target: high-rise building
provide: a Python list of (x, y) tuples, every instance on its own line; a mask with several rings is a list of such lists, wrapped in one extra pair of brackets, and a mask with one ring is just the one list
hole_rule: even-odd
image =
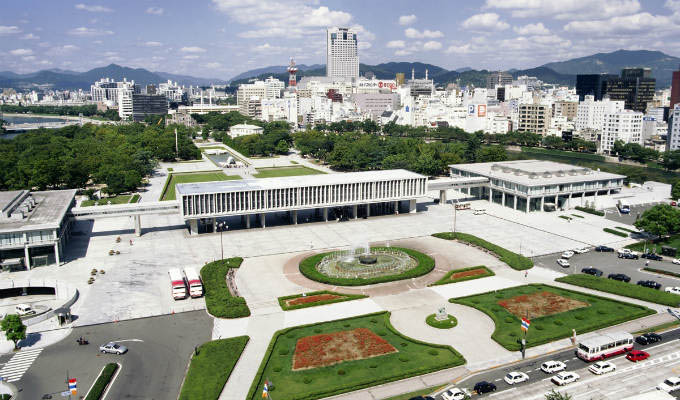
[(327, 29), (327, 61), (326, 65), (328, 77), (355, 78), (359, 78), (359, 63), (357, 33), (352, 30), (347, 28), (332, 27)]
[(643, 113), (631, 110), (625, 110), (605, 115), (603, 124), (600, 150), (610, 154), (614, 144), (618, 139), (626, 143), (636, 143), (642, 145), (642, 131)]
[(495, 71), (497, 72), (492, 72), (487, 75), (486, 82), (486, 89), (495, 89), (497, 85), (503, 86), (512, 84), (513, 80), (512, 75), (506, 72), (500, 71)]
[(576, 84), (576, 92), (579, 97), (579, 101), (584, 101), (586, 95), (593, 96), (595, 102), (602, 100), (606, 92), (608, 79), (617, 78), (617, 75), (603, 74), (578, 74)]
[(147, 115), (164, 115), (168, 113), (168, 102), (165, 95), (132, 94), (132, 121), (143, 121)]
[(668, 121), (667, 150), (673, 151), (674, 150), (680, 150), (680, 103), (673, 108), (670, 113)]
[(643, 113), (646, 112), (647, 104), (654, 99), (655, 87), (655, 79), (651, 77), (651, 68), (624, 68), (621, 73), (620, 77), (608, 79), (606, 86), (606, 95), (613, 100), (621, 100), (625, 101), (625, 108)]
[(680, 69), (677, 71), (673, 71), (672, 76), (671, 92), (670, 101), (670, 110), (673, 111), (675, 107), (675, 105), (680, 103)]
[(106, 103), (112, 106), (119, 106), (120, 101), (125, 93), (140, 93), (140, 86), (133, 81), (127, 81), (126, 79), (117, 82), (109, 78), (103, 78), (91, 85), (90, 92), (93, 101), (96, 102)]
[(577, 112), (575, 122), (575, 127), (579, 132), (588, 129), (597, 131), (601, 131), (603, 126), (605, 115), (609, 114), (618, 113), (624, 109), (624, 101), (614, 101), (607, 99), (600, 101), (595, 101), (593, 95), (586, 95), (584, 100), (578, 104)]
[(283, 90), (285, 86), (284, 82), (272, 77), (268, 77), (265, 81), (256, 81), (252, 83), (239, 85), (237, 92), (237, 105), (239, 106), (239, 110), (242, 114), (251, 116), (258, 113), (252, 110), (259, 108), (250, 104), (252, 99), (258, 100), (280, 98)]
[(542, 135), (546, 135), (550, 126), (550, 122), (552, 109), (549, 105), (543, 104), (519, 104), (519, 114), (518, 131), (523, 132), (529, 132)]

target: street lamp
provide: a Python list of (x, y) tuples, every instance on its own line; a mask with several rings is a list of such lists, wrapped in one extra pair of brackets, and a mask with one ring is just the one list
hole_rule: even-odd
[(217, 225), (217, 227), (220, 233), (221, 254), (221, 259), (224, 259), (223, 237), (223, 231), (228, 229), (228, 225), (224, 222), (219, 222)]

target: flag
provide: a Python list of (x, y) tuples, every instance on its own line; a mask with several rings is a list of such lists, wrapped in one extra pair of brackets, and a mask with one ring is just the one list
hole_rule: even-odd
[(69, 379), (68, 380), (68, 387), (71, 393), (71, 395), (76, 395), (77, 393), (77, 381), (75, 378), (71, 378)]
[(530, 325), (530, 321), (528, 318), (524, 318), (524, 316), (521, 320), (521, 329), (526, 332), (527, 331), (528, 331)]
[(268, 395), (269, 388), (268, 387), (268, 383), (269, 382), (265, 381), (263, 389), (262, 398), (266, 398), (270, 397)]

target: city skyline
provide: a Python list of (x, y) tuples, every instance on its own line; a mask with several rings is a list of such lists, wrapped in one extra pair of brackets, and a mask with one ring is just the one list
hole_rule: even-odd
[(196, 4), (122, 1), (114, 3), (71, 1), (54, 4), (32, 0), (7, 4), (0, 20), (0, 69), (21, 73), (53, 68), (82, 71), (112, 63), (151, 70), (227, 79), (252, 68), (286, 64), (290, 56), (301, 64), (324, 64), (326, 48), (325, 29), (334, 26), (345, 26), (357, 31), (360, 62), (371, 64), (393, 61), (417, 61), (431, 63), (449, 69), (464, 67), (499, 69), (534, 67), (545, 63), (625, 48), (659, 50), (669, 54), (678, 54), (680, 45), (669, 39), (680, 30), (680, 1), (673, 0), (641, 2), (637, 0), (573, 0), (556, 6), (549, 1), (491, 0), (472, 5), (460, 2), (433, 1), (424, 8), (405, 1), (391, 2), (389, 8), (378, 2), (301, 1), (248, 1), (216, 0)]

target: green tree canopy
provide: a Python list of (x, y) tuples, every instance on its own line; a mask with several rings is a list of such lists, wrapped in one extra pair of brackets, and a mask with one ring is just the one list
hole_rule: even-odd
[(659, 204), (645, 211), (635, 223), (636, 228), (658, 236), (664, 236), (680, 232), (680, 210), (667, 204)]
[(570, 394), (566, 393), (560, 393), (554, 389), (549, 392), (545, 394), (545, 399), (548, 400), (572, 400), (573, 398)]
[(14, 343), (14, 348), (17, 349), (18, 347), (18, 342), (26, 338), (26, 327), (21, 320), (18, 314), (8, 314), (0, 323), (0, 329), (5, 332), (6, 338)]
[(680, 198), (680, 180), (678, 180), (672, 185), (671, 194), (671, 198), (674, 200), (676, 200)]

